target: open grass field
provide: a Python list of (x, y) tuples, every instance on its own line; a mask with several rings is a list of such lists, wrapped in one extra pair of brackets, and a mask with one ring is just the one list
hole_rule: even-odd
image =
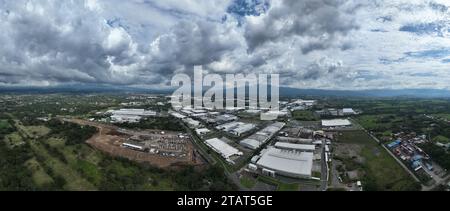
[(73, 190), (77, 191), (90, 190), (96, 190), (95, 186), (89, 182), (84, 178), (75, 170), (65, 163), (56, 157), (52, 156), (42, 144), (38, 143), (32, 143), (31, 148), (38, 158), (38, 161), (46, 168), (46, 172), (52, 172), (48, 174), (50, 174), (53, 178), (57, 177), (63, 179), (65, 183), (63, 187), (66, 190)]
[[(9, 145), (20, 143), (28, 143), (31, 156), (24, 164), (31, 174), (31, 179), (37, 189), (48, 190), (69, 190), (73, 191), (94, 190), (174, 190), (175, 182), (165, 174), (160, 172), (145, 171), (142, 167), (124, 160), (115, 159), (96, 150), (84, 143), (74, 144), (68, 145), (66, 138), (60, 136), (51, 134), (51, 129), (42, 125), (34, 126), (24, 126), (20, 121), (16, 121), (16, 126), (18, 131), (6, 136)], [(124, 187), (122, 184), (128, 184)]]
[(304, 121), (316, 121), (320, 119), (311, 111), (294, 111), (292, 114), (292, 115), (295, 120)]
[(357, 118), (358, 123), (366, 129), (371, 130), (375, 130), (379, 128), (388, 128), (392, 127), (392, 124), (397, 123), (402, 121), (402, 119), (394, 115), (362, 115)]
[(241, 185), (246, 188), (251, 189), (256, 185), (257, 181), (257, 180), (245, 176), (240, 179), (240, 181)]
[(284, 183), (273, 178), (265, 176), (259, 176), (257, 180), (264, 183), (271, 185), (273, 185), (277, 187), (277, 191), (298, 191), (300, 188), (300, 184), (296, 183)]
[(28, 134), (32, 135), (32, 137), (41, 137), (47, 135), (50, 131), (50, 129), (44, 126), (28, 126), (23, 128), (28, 132)]
[(84, 144), (69, 146), (65, 145), (65, 140), (54, 138), (50, 138), (46, 143), (54, 150), (63, 156), (66, 162), (66, 166), (79, 175), (78, 177), (83, 178), (95, 187), (100, 187), (105, 188), (105, 177), (114, 176), (123, 179), (131, 179), (141, 175), (142, 178), (143, 182), (137, 186), (129, 187), (125, 187), (125, 189), (143, 190), (173, 190), (173, 183), (170, 179), (158, 174), (153, 174), (149, 173), (142, 175), (142, 172), (135, 166), (130, 166), (120, 161), (114, 160), (109, 161), (109, 157), (94, 149)]
[[(357, 155), (357, 162), (360, 166), (356, 165), (356, 167), (362, 174), (360, 175), (367, 190), (416, 190), (420, 187), (402, 167), (379, 145), (367, 134), (362, 131), (351, 131), (347, 132), (343, 132), (339, 135), (338, 139), (340, 143), (344, 143), (346, 147), (354, 148), (349, 150), (353, 150)], [(355, 160), (352, 154), (346, 158)], [(344, 157), (346, 155), (339, 155)]]
[(297, 191), (299, 190), (299, 186), (301, 185), (297, 184), (290, 184), (282, 183), (278, 186), (277, 191)]
[(4, 140), (7, 144), (8, 146), (12, 148), (23, 145), (25, 143), (19, 133), (15, 132), (8, 135), (4, 138)]
[(32, 173), (32, 178), (35, 184), (39, 187), (45, 187), (50, 185), (54, 183), (54, 181), (45, 171), (41, 165), (36, 159), (37, 158), (32, 158), (25, 163), (25, 165)]

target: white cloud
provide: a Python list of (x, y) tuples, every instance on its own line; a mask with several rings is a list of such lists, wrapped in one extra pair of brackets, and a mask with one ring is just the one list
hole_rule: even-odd
[(149, 0), (77, 0), (69, 1), (47, 0), (38, 1), (22, 0), (14, 1), (0, 0), (0, 42), (4, 44), (0, 50), (0, 84), (47, 85), (72, 82), (134, 85), (165, 84), (173, 73), (190, 71), (190, 65), (204, 65), (210, 72), (225, 73), (280, 73), (284, 84), (304, 88), (351, 89), (396, 88), (449, 88), (448, 63), (443, 61), (450, 58), (450, 3), (445, 0), (279, 0), (266, 1), (270, 7), (261, 9), (263, 5), (250, 2), (246, 5), (255, 6), (258, 13), (251, 14), (241, 10), (238, 12), (249, 15), (241, 18), (227, 13), (232, 0), (169, 0), (165, 1)]

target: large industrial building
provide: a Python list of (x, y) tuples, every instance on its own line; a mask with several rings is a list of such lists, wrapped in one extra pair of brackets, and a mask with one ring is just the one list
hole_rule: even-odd
[(242, 152), (226, 143), (224, 141), (217, 138), (213, 138), (205, 141), (208, 146), (212, 148), (215, 152), (219, 153), (223, 158), (227, 160), (227, 162), (234, 164), (234, 162), (232, 159), (232, 157), (237, 156), (242, 156), (243, 154)]
[(343, 111), (342, 110), (344, 116), (354, 115), (357, 113), (351, 108), (344, 108)]
[(195, 120), (191, 118), (187, 118), (182, 120), (191, 128), (197, 128), (201, 126), (201, 123), (200, 122)]
[(281, 142), (277, 142), (275, 145), (276, 148), (290, 150), (298, 151), (303, 152), (314, 152), (316, 148), (315, 149), (315, 145), (309, 144), (296, 144)]
[(170, 116), (171, 115), (176, 118), (179, 119), (183, 119), (187, 118), (187, 117), (179, 113), (175, 112), (170, 112)]
[(256, 128), (256, 125), (247, 123), (239, 122), (232, 122), (226, 124), (217, 126), (216, 129), (221, 130), (228, 133), (232, 134), (236, 136), (240, 136), (244, 134), (245, 133), (249, 132)]
[(303, 178), (308, 179), (312, 177), (312, 173), (314, 154), (313, 152), (301, 152), (293, 150), (289, 150), (281, 149), (274, 147), (270, 147), (263, 151), (259, 159), (254, 159), (254, 161), (257, 160), (256, 165), (260, 170), (261, 168), (262, 173), (267, 175), (272, 176), (280, 175), (295, 178)]
[(333, 120), (322, 120), (322, 126), (325, 127), (347, 127), (352, 126), (352, 124), (349, 120), (345, 119), (335, 119)]
[(155, 112), (142, 109), (121, 109), (119, 110), (111, 110), (106, 113), (111, 113), (111, 122), (116, 123), (122, 123), (126, 122), (131, 123), (136, 123), (140, 121), (141, 119), (145, 117), (155, 116), (158, 114)]
[(255, 150), (259, 148), (266, 143), (275, 135), (285, 126), (285, 123), (277, 122), (267, 127), (255, 134), (244, 140), (240, 142), (240, 145), (250, 149)]

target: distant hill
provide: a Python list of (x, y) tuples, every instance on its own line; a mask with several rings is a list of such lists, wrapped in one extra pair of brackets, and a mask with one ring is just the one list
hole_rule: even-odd
[(172, 93), (172, 90), (164, 89), (148, 89), (131, 87), (121, 86), (86, 85), (67, 85), (61, 86), (39, 87), (0, 87), (0, 93), (6, 93), (29, 94), (53, 94), (57, 93), (78, 94), (104, 93), (114, 94), (115, 93), (119, 94), (122, 93), (136, 93), (159, 94), (168, 94)]
[(280, 90), (280, 95), (293, 97), (296, 96), (315, 96), (338, 97), (379, 97), (383, 98), (390, 97), (403, 97), (426, 98), (450, 98), (450, 90), (428, 89), (410, 89), (394, 90), (390, 89), (370, 90), (351, 91), (349, 90), (330, 90), (308, 89), (301, 89), (282, 87)]
[[(407, 89), (391, 90), (387, 89), (373, 90), (361, 90), (357, 91), (349, 90), (332, 90), (310, 89), (301, 89), (286, 87), (280, 87), (280, 96), (289, 97), (300, 97), (304, 96), (319, 97), (376, 97), (381, 98), (400, 97), (423, 98), (450, 98), (450, 90), (430, 89)], [(0, 87), (0, 93), (44, 94), (65, 93), (81, 94), (100, 93), (135, 93), (158, 94), (171, 94), (175, 89), (171, 88), (161, 89), (151, 89), (120, 86), (96, 85), (66, 85), (64, 86), (40, 87), (7, 87), (9, 86)]]

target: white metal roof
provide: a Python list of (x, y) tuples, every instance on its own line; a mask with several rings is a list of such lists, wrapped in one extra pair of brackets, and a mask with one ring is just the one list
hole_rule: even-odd
[(175, 112), (174, 112), (170, 114), (172, 115), (172, 116), (176, 118), (183, 119), (187, 117), (179, 113)]
[(294, 144), (282, 142), (277, 142), (275, 145), (275, 147), (283, 149), (291, 149), (295, 150), (310, 151), (314, 151), (315, 149), (315, 145), (296, 144)]
[(206, 128), (199, 128), (201, 129), (196, 129), (196, 132), (199, 133), (205, 133), (210, 132), (210, 130)]
[(345, 113), (355, 113), (355, 111), (351, 108), (344, 108), (343, 111)]
[(206, 140), (207, 145), (208, 145), (215, 151), (220, 154), (226, 159), (228, 159), (233, 156), (236, 155), (240, 156), (244, 154), (243, 153), (221, 140), (217, 138), (213, 138), (213, 139)]
[(260, 147), (261, 143), (261, 142), (258, 141), (253, 139), (246, 139), (242, 141), (241, 140), (240, 144), (248, 148), (252, 149), (256, 149)]
[(336, 119), (332, 120), (322, 120), (322, 126), (327, 127), (332, 127), (347, 126), (351, 126), (352, 124), (349, 120), (345, 119)]
[(310, 152), (296, 152), (287, 150), (283, 150), (270, 147), (272, 148), (268, 148), (266, 152), (264, 152), (261, 158), (257, 163), (260, 167), (271, 169), (276, 171), (281, 174), (286, 173), (292, 175), (311, 177), (312, 174), (312, 170), (314, 154)]

